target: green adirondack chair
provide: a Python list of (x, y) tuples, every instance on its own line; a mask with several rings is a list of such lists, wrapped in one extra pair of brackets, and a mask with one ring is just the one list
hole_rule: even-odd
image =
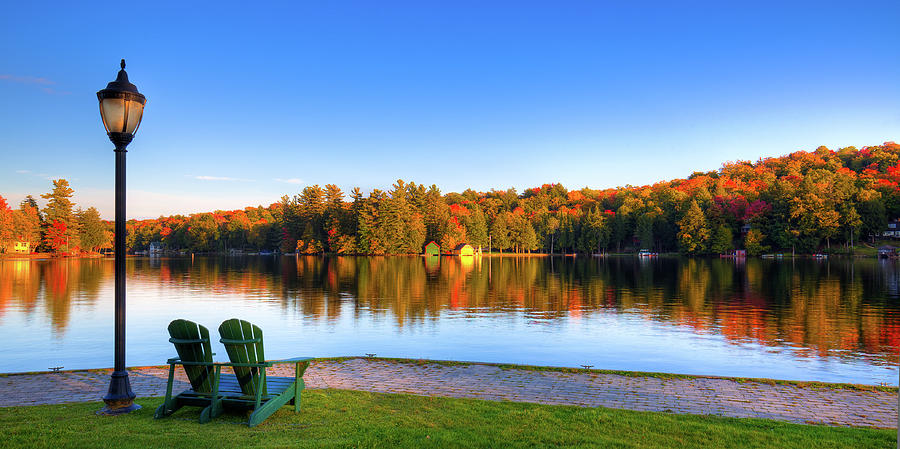
[[(162, 418), (168, 416), (185, 405), (205, 407), (201, 414), (199, 421), (204, 423), (217, 416), (222, 412), (222, 404), (218, 389), (221, 367), (213, 362), (208, 329), (203, 326), (187, 320), (177, 319), (169, 323), (168, 330), (171, 337), (169, 341), (174, 344), (178, 357), (166, 361), (170, 366), (165, 401), (154, 413), (154, 418)], [(175, 369), (176, 365), (182, 365), (190, 382), (191, 388), (184, 391), (173, 397), (172, 392)]]
[[(294, 405), (294, 412), (300, 412), (301, 391), (306, 387), (302, 377), (312, 358), (306, 357), (275, 361), (265, 361), (263, 346), (263, 333), (259, 327), (246, 321), (234, 318), (225, 321), (219, 326), (220, 341), (225, 347), (231, 362), (225, 365), (233, 367), (235, 376), (222, 377), (219, 389), (224, 406), (229, 409), (252, 410), (247, 423), (251, 428), (262, 422), (281, 407), (290, 403)], [(275, 377), (266, 375), (266, 369), (278, 363), (295, 363), (294, 377)]]

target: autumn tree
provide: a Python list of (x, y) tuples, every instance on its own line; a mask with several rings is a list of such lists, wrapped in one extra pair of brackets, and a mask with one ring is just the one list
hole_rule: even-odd
[(706, 252), (710, 231), (707, 227), (706, 219), (696, 200), (691, 200), (690, 204), (683, 218), (678, 222), (679, 230), (678, 236), (680, 249), (683, 253), (692, 255), (701, 254)]
[(5, 252), (7, 248), (13, 244), (15, 235), (13, 211), (9, 207), (7, 201), (0, 195), (0, 253)]
[(37, 248), (41, 240), (41, 222), (39, 210), (34, 199), (29, 196), (19, 204), (19, 210), (13, 211), (13, 218), (14, 238), (18, 241), (29, 243), (30, 248)]
[(762, 254), (769, 250), (769, 246), (762, 244), (765, 240), (765, 235), (760, 231), (756, 229), (751, 229), (746, 235), (744, 241), (744, 247), (748, 255), (753, 256), (757, 256)]

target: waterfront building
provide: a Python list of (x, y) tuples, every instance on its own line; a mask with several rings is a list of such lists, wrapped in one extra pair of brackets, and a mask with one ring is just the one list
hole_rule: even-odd
[(424, 252), (425, 256), (436, 256), (440, 255), (440, 245), (433, 241), (431, 241), (425, 245)]

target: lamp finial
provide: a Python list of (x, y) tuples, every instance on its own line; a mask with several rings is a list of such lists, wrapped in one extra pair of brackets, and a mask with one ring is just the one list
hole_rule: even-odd
[(125, 62), (124, 57), (122, 60), (121, 58), (120, 66), (123, 71), (125, 68), (125, 64), (126, 66)]

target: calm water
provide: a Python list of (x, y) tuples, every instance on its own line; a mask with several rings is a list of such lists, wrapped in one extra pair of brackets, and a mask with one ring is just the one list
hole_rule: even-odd
[[(485, 361), (564, 366), (592, 365), (596, 368), (808, 380), (898, 384), (897, 356), (900, 343), (900, 268), (895, 262), (874, 260), (784, 261), (751, 259), (742, 263), (726, 259), (546, 258), (300, 257), (257, 257), (233, 258), (128, 259), (127, 361), (128, 365), (159, 365), (174, 354), (165, 329), (170, 319), (188, 318), (215, 330), (222, 320), (239, 316), (264, 328), (267, 358), (376, 354), (380, 356)], [(112, 366), (113, 310), (113, 261), (100, 259), (0, 260), (0, 341), (5, 342), (0, 372), (104, 367)]]

